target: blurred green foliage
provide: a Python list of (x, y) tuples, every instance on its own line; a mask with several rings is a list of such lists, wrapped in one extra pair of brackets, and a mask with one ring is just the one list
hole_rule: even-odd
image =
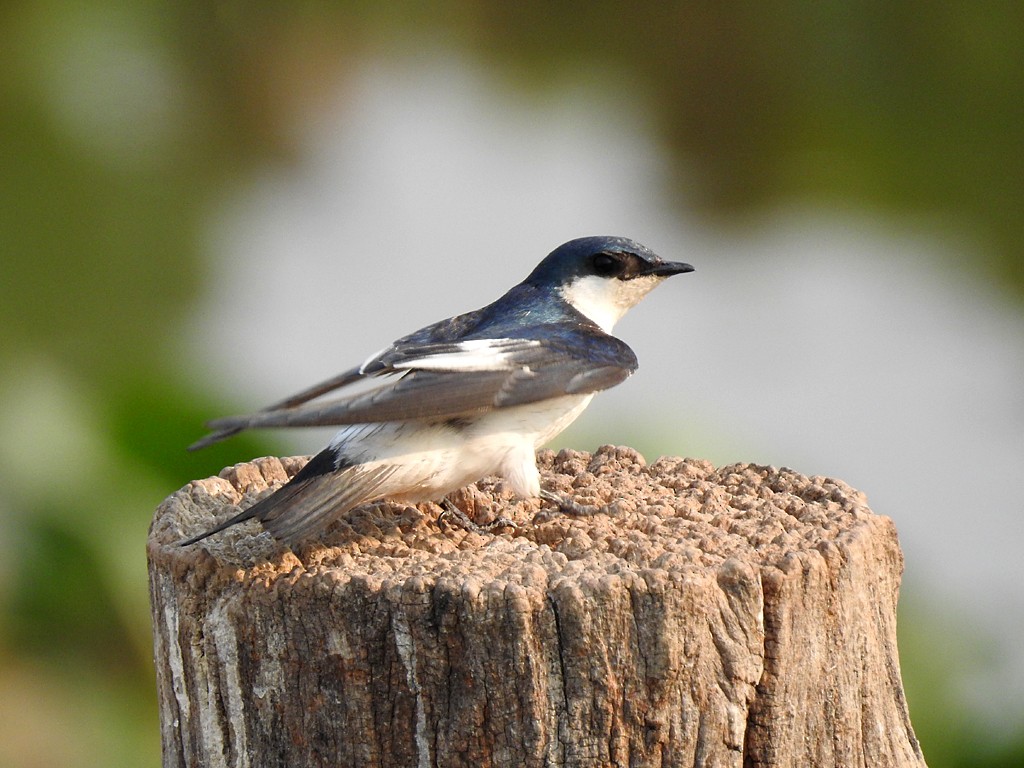
[(1022, 765), (1024, 754), (1024, 731), (998, 732), (977, 712), (972, 712), (964, 703), (967, 693), (962, 688), (965, 675), (951, 673), (966, 669), (982, 673), (991, 659), (985, 659), (985, 649), (975, 645), (977, 635), (970, 631), (967, 619), (948, 610), (944, 613), (920, 601), (902, 599), (899, 612), (898, 638), (905, 690), (916, 735), (922, 745), (929, 768), (951, 768), (955, 766), (970, 766), (978, 768), (1011, 768)]
[[(146, 598), (144, 547), (149, 512), (176, 487), (237, 460), (273, 451), (271, 445), (248, 437), (197, 456), (183, 453), (204, 419), (234, 409), (214, 399), (174, 343), (207, 269), (204, 231), (212, 208), (257, 169), (293, 156), (297, 116), (326, 96), (340, 71), (368, 52), (384, 57), (416, 44), (456, 47), (529, 89), (553, 90), (580, 78), (630, 90), (677, 162), (680, 203), (730, 227), (775, 206), (812, 202), (873, 209), (883, 216), (920, 216), (952, 237), (978, 242), (985, 261), (955, 267), (982, 270), (1013, 296), (1024, 297), (1022, 186), (1024, 178), (1024, 79), (1020, 75), (1024, 16), (1018, 3), (825, 2), (635, 4), (522, 2), (276, 4), (153, 0), (136, 2), (13, 0), (0, 7), (0, 508), (0, 765), (155, 765), (159, 749)], [(903, 622), (904, 666), (912, 711), (931, 766), (1024, 764), (1024, 744), (997, 743), (981, 724), (966, 722), (915, 622)]]

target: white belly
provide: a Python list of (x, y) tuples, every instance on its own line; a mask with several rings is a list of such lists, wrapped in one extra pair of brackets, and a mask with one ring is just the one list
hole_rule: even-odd
[(536, 497), (541, 490), (535, 460), (535, 450), (550, 441), (576, 419), (593, 398), (592, 394), (563, 397), (539, 403), (496, 410), (461, 424), (427, 423), (419, 422), (354, 425), (340, 431), (330, 443), (351, 461), (368, 465), (386, 465), (394, 469), (377, 496), (413, 503), (436, 499), (489, 475), (499, 475), (507, 480), (516, 494), (525, 497)]

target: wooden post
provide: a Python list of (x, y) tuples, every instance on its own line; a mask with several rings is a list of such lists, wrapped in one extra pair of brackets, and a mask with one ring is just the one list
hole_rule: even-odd
[(513, 501), (498, 480), (459, 493), (456, 503), (479, 522), (502, 513), (522, 524), (518, 530), (481, 534), (437, 523), (438, 507), (381, 503), (356, 510), (319, 541), (293, 551), (277, 546), (257, 523), (245, 523), (195, 546), (180, 548), (175, 542), (237, 512), (238, 506), (293, 474), (304, 459), (262, 459), (189, 484), (162, 503), (153, 522), (148, 547), (164, 767), (178, 766), (702, 766), (924, 766), (911, 726), (899, 673), (895, 614), (902, 559), (893, 523), (869, 511), (863, 495), (839, 481), (750, 464), (715, 468), (709, 462), (666, 458), (649, 465), (632, 449), (604, 447), (593, 453), (541, 453), (542, 483), (588, 504), (614, 504), (614, 513), (576, 519), (541, 512), (537, 501)]

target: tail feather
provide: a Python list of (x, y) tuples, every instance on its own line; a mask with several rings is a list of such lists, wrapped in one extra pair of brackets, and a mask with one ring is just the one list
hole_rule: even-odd
[[(381, 487), (394, 473), (397, 467), (390, 465), (380, 465), (373, 467), (358, 465), (336, 473), (318, 476), (299, 492), (268, 506), (260, 517), (265, 527), (276, 539), (293, 544), (322, 530), (349, 510), (363, 503), (381, 498), (386, 494), (381, 492)], [(264, 501), (273, 501), (271, 497)]]
[(234, 525), (256, 517), (258, 510), (257, 511), (258, 503), (249, 507), (238, 514), (198, 535), (179, 542), (179, 546), (188, 546), (196, 543), (212, 535), (222, 531)]
[(292, 545), (325, 528), (332, 522), (351, 509), (363, 503), (381, 498), (387, 493), (381, 493), (381, 487), (398, 467), (391, 465), (366, 466), (356, 465), (339, 471), (305, 476), (301, 473), (269, 496), (265, 497), (233, 517), (199, 535), (180, 542), (181, 547), (193, 544), (238, 523), (256, 518), (274, 538), (287, 544)]

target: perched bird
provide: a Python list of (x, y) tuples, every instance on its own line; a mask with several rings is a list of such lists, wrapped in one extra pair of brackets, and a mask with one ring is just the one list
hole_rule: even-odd
[[(491, 474), (503, 477), (517, 495), (551, 500), (567, 511), (578, 509), (572, 501), (541, 489), (534, 453), (577, 418), (597, 392), (617, 385), (637, 369), (637, 358), (625, 343), (610, 335), (614, 323), (668, 276), (693, 271), (689, 264), (665, 261), (639, 243), (624, 238), (599, 236), (574, 239), (553, 250), (523, 281), (489, 306), (429, 325), (398, 340), (357, 367), (251, 415), (222, 418), (207, 423), (211, 433), (189, 447), (194, 451), (250, 428), (344, 425), (325, 449), (311, 459), (288, 483), (227, 521), (181, 543), (189, 545), (244, 520), (257, 519), (276, 538), (290, 544), (312, 536), (357, 505), (385, 498), (402, 502), (445, 501), (445, 495)], [(324, 395), (367, 379), (379, 379), (380, 387), (338, 399), (319, 399)]]

